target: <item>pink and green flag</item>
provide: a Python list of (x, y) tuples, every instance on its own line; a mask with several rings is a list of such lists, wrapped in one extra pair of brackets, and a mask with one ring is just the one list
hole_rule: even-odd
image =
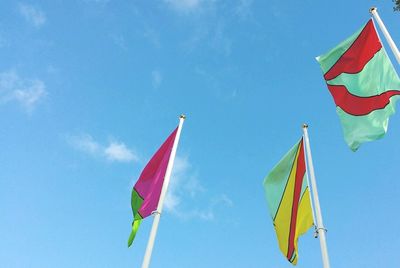
[(134, 219), (132, 225), (132, 230), (128, 240), (128, 247), (130, 247), (134, 239), (141, 222), (141, 220), (151, 215), (157, 208), (168, 164), (178, 128), (176, 128), (153, 156), (147, 164), (141, 174), (132, 191), (131, 200), (131, 205)]
[(316, 57), (319, 63), (323, 72), (327, 85), (336, 105), (336, 110), (342, 125), (345, 140), (351, 150), (356, 151), (363, 142), (372, 141), (383, 137), (387, 131), (389, 118), (395, 111), (395, 104), (400, 94), (400, 80), (378, 36), (372, 19), (370, 19), (365, 26), (326, 54)]

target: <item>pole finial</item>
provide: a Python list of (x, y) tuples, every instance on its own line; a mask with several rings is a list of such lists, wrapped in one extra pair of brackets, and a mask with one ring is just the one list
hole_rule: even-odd
[(181, 118), (185, 120), (186, 119), (186, 115), (185, 114), (181, 114), (179, 118)]
[(302, 127), (304, 128), (308, 128), (308, 124), (304, 123)]
[(372, 7), (369, 9), (369, 13), (373, 14), (372, 13), (372, 12), (377, 10), (377, 7)]

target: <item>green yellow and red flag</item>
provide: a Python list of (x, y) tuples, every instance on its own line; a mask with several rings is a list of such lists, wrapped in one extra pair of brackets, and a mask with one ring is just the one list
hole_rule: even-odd
[(303, 140), (302, 138), (280, 161), (266, 177), (263, 184), (267, 201), (278, 241), (279, 247), (282, 252), (289, 262), (296, 266), (298, 259), (298, 240), (299, 236), (305, 233), (309, 228), (313, 226), (313, 217), (309, 189), (306, 176), (306, 167)]
[(365, 26), (327, 53), (316, 58), (323, 72), (326, 83), (336, 105), (336, 110), (342, 125), (345, 140), (351, 150), (356, 151), (363, 142), (372, 141), (383, 137), (387, 131), (389, 118), (395, 111), (395, 104), (400, 94), (400, 80), (379, 38), (372, 19), (370, 19)]

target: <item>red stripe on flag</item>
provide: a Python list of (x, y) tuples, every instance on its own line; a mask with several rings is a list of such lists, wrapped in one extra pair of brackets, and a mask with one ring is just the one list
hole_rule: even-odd
[(305, 161), (304, 157), (303, 138), (300, 142), (300, 147), (298, 156), (297, 161), (297, 165), (295, 177), (295, 183), (293, 201), (291, 219), (289, 236), (288, 245), (288, 252), (287, 257), (289, 261), (295, 251), (294, 244), (294, 240), (296, 229), (298, 209), (300, 198), (303, 181), (304, 176), (305, 172)]
[(348, 73), (352, 74), (360, 72), (364, 67), (382, 47), (382, 45), (376, 32), (372, 19), (370, 19), (354, 42), (349, 48), (338, 60), (324, 75), (325, 80), (328, 81), (338, 76), (342, 73)]
[(344, 85), (329, 85), (328, 83), (328, 88), (332, 95), (336, 105), (344, 111), (349, 114), (356, 116), (361, 116), (366, 115), (376, 110), (385, 108), (390, 102), (390, 98), (397, 95), (400, 95), (400, 90), (391, 90), (383, 92), (382, 94), (365, 97), (362, 97), (351, 94), (348, 90)]

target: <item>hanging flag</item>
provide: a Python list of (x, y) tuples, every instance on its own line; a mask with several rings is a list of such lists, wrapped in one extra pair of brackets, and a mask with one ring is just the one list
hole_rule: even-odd
[(134, 239), (141, 222), (141, 220), (151, 215), (157, 208), (168, 164), (178, 128), (176, 128), (153, 156), (147, 164), (141, 174), (132, 191), (131, 200), (131, 205), (134, 219), (132, 225), (132, 230), (128, 240), (128, 247), (130, 247)]
[(309, 190), (306, 177), (306, 167), (304, 153), (303, 139), (301, 139), (281, 160), (273, 169), (264, 180), (264, 188), (266, 197), (279, 245), (281, 251), (284, 255), (293, 265), (297, 265), (298, 255), (298, 237), (306, 232), (309, 228), (313, 226), (313, 220)]
[(342, 126), (345, 140), (351, 150), (356, 151), (362, 142), (372, 141), (383, 137), (387, 130), (389, 117), (395, 112), (395, 103), (400, 93), (400, 80), (378, 36), (372, 18), (364, 27), (329, 52), (317, 58), (323, 72), (329, 90), (333, 97)]

